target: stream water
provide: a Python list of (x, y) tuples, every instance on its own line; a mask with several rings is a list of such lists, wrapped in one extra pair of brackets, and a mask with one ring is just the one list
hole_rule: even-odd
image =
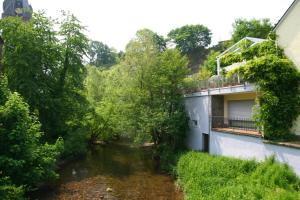
[(182, 200), (183, 196), (181, 192), (177, 190), (171, 177), (161, 173), (156, 168), (155, 163), (151, 158), (151, 153), (149, 149), (141, 148), (133, 148), (128, 145), (118, 144), (103, 146), (98, 146), (91, 150), (85, 159), (72, 162), (65, 166), (60, 172), (60, 179), (54, 189), (48, 189), (37, 193), (33, 199), (42, 200), (94, 200), (98, 199), (121, 200)]

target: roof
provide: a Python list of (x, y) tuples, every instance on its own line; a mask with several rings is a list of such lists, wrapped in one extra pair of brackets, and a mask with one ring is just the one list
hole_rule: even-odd
[(278, 30), (277, 29), (280, 25), (285, 19), (287, 16), (298, 2), (300, 1), (298, 0), (294, 0), (293, 2), (284, 14), (280, 19), (274, 28), (274, 30)]

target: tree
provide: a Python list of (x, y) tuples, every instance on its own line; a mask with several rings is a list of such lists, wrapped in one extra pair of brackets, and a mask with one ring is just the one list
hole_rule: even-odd
[(210, 73), (210, 74), (214, 75), (217, 74), (217, 56), (220, 55), (220, 52), (218, 51), (211, 50), (208, 54), (205, 61), (204, 62), (200, 67), (200, 69), (204, 69), (209, 71)]
[(101, 42), (97, 41), (91, 41), (89, 45), (88, 56), (89, 54), (89, 64), (98, 67), (108, 68), (118, 63), (118, 56), (117, 51), (109, 47), (105, 44)]
[[(16, 17), (8, 17), (0, 21), (0, 28), (2, 32), (2, 37), (5, 41), (3, 59), (4, 73), (7, 77), (9, 87), (12, 91), (16, 91), (21, 94), (25, 101), (28, 102), (30, 110), (38, 114), (39, 120), (42, 124), (42, 129), (45, 133), (44, 138), (49, 141), (54, 141), (61, 135), (65, 140), (65, 144), (69, 144), (68, 139), (76, 136), (80, 133), (81, 135), (85, 133), (83, 120), (88, 106), (83, 91), (84, 87), (83, 83), (86, 76), (86, 69), (83, 63), (88, 47), (88, 40), (84, 33), (85, 30), (76, 17), (68, 13), (63, 13), (62, 21), (55, 21), (47, 17), (42, 13), (36, 13), (30, 21), (26, 22)], [(59, 30), (53, 30), (56, 26)], [(75, 144), (73, 140), (70, 144)]]
[(135, 99), (133, 108), (135, 119), (137, 122), (134, 128), (138, 138), (149, 138), (158, 146), (168, 145), (172, 149), (178, 146), (178, 142), (182, 140), (183, 128), (185, 124), (185, 116), (182, 105), (182, 100), (183, 78), (188, 74), (187, 63), (187, 58), (182, 56), (178, 50), (165, 50), (164, 52), (160, 52), (157, 44), (151, 35), (144, 32), (138, 32), (136, 38), (129, 43), (126, 50), (125, 64), (129, 68), (127, 76), (132, 77), (132, 90), (137, 97)]
[[(1, 144), (0, 149), (0, 168), (1, 176), (6, 178), (0, 180), (1, 187), (0, 188), (5, 190), (2, 184), (13, 184), (18, 187), (18, 188), (13, 189), (13, 185), (11, 189), (15, 190), (16, 194), (22, 194), (22, 187), (27, 191), (35, 188), (39, 184), (55, 179), (58, 175), (54, 172), (56, 160), (62, 150), (63, 144), (61, 139), (58, 139), (54, 145), (47, 144), (42, 144), (40, 141), (42, 134), (40, 130), (41, 125), (38, 121), (36, 116), (30, 114), (29, 107), (18, 93), (11, 93), (7, 87), (7, 83), (5, 78), (1, 77), (0, 98), (0, 140)], [(9, 191), (6, 195), (10, 195)]]
[(160, 52), (162, 52), (166, 47), (166, 42), (162, 35), (161, 37), (156, 33), (149, 29), (140, 29), (142, 30), (138, 30), (136, 34), (136, 38), (129, 42), (126, 48), (126, 54), (132, 43), (139, 41), (140, 42), (152, 41), (151, 42), (152, 44), (155, 48), (157, 50)]
[(55, 86), (56, 80), (57, 66), (61, 57), (58, 45), (57, 46), (58, 41), (53, 28), (55, 22), (47, 18), (41, 13), (35, 14), (32, 20), (28, 22), (24, 22), (20, 17), (9, 17), (0, 21), (0, 28), (2, 32), (2, 37), (5, 42), (4, 46), (3, 59), (4, 74), (7, 76), (10, 89), (17, 91), (21, 94), (30, 105), (32, 110), (41, 108), (50, 103), (48, 101), (51, 96), (51, 92)]
[(197, 51), (202, 50), (206, 47), (211, 43), (211, 31), (206, 27), (202, 25), (185, 25), (185, 26), (170, 31), (168, 35), (169, 40), (175, 43), (177, 48), (184, 54), (190, 54), (193, 52)]
[(263, 38), (263, 39), (267, 38), (273, 27), (269, 19), (256, 19), (248, 20), (240, 18), (240, 19), (235, 20), (234, 24), (233, 25), (233, 29), (232, 38), (233, 42), (237, 42), (245, 37), (250, 37)]

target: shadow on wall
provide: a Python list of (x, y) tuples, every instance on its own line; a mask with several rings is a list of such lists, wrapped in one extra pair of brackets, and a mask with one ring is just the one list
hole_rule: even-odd
[(269, 144), (265, 144), (262, 139), (246, 136), (242, 136), (224, 133), (215, 132), (211, 132), (210, 147), (210, 153), (214, 155), (226, 156), (231, 157), (243, 159), (253, 159), (257, 161), (262, 161), (271, 156), (274, 155), (279, 162), (285, 163), (292, 167), (298, 176), (300, 176), (300, 149), (293, 148), (276, 145)]

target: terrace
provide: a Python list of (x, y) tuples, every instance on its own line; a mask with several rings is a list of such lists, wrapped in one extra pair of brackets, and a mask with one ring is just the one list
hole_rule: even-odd
[(245, 135), (249, 136), (260, 137), (262, 136), (259, 130), (256, 126), (254, 121), (252, 119), (246, 118), (237, 118), (239, 117), (233, 118), (226, 118), (223, 116), (212, 116), (211, 119), (211, 129), (212, 131), (230, 133), (240, 135)]
[(212, 77), (206, 80), (196, 80), (196, 78), (195, 77), (191, 77), (190, 76), (191, 80), (189, 84), (184, 91), (186, 95), (187, 94), (195, 93), (199, 92), (212, 90), (220, 88), (229, 88), (241, 86), (244, 87), (251, 85), (251, 84), (245, 81), (237, 75), (234, 75), (231, 77), (230, 78), (222, 76), (219, 76), (215, 75), (217, 76), (212, 76)]

